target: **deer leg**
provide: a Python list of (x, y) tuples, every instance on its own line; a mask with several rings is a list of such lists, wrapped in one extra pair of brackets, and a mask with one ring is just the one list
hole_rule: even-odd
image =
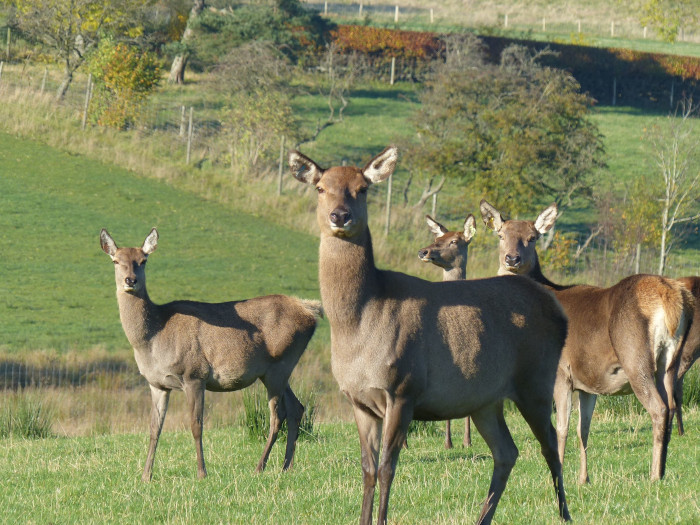
[(682, 420), (682, 412), (683, 390), (683, 381), (684, 377), (680, 375), (677, 379), (674, 391), (673, 397), (675, 402), (676, 408), (676, 413), (675, 413), (677, 425), (677, 432), (680, 437), (684, 434), (684, 428)]
[(361, 459), (363, 474), (363, 496), (360, 525), (370, 525), (372, 520), (372, 512), (375, 489), (377, 478), (377, 467), (379, 456), (379, 448), (382, 435), (382, 420), (370, 413), (366, 412), (358, 406), (354, 406), (354, 414), (359, 435), (361, 450)]
[(556, 430), (558, 442), (558, 451), (560, 463), (563, 465), (567, 440), (571, 410), (572, 389), (570, 383), (558, 372), (554, 387), (554, 400), (556, 411)]
[(499, 401), (472, 414), (472, 420), (492, 453), (494, 466), (488, 495), (484, 503), (477, 523), (487, 525), (491, 522), (497, 505), (502, 495), (507, 481), (518, 455), (518, 450), (513, 441), (503, 415), (503, 402)]
[(471, 419), (472, 418), (468, 417), (465, 420), (465, 431), (463, 441), (463, 446), (466, 447), (470, 447), (472, 446), (471, 435)]
[(570, 521), (571, 519), (567, 506), (563, 481), (562, 467), (559, 457), (558, 450), (557, 435), (551, 421), (551, 401), (546, 398), (534, 398), (529, 396), (516, 401), (518, 408), (533, 432), (541, 447), (541, 452), (546, 461), (553, 481), (560, 517), (566, 521)]
[[(256, 472), (260, 473), (264, 470), (272, 447), (276, 441), (282, 422), (286, 416), (283, 395), (271, 395), (268, 390), (268, 401), (270, 417), (269, 424), (269, 435), (262, 455), (256, 468)], [(285, 456), (285, 466), (287, 458)]]
[(413, 408), (411, 403), (403, 399), (395, 399), (386, 409), (383, 428), (384, 437), (381, 458), (378, 470), (378, 475), (380, 486), (380, 503), (377, 524), (386, 524), (391, 486), (394, 478), (402, 443), (405, 441), (407, 431), (413, 415)]
[(169, 390), (161, 390), (150, 385), (152, 405), (151, 408), (150, 433), (150, 439), (148, 452), (142, 476), (143, 482), (149, 482), (152, 478), (152, 471), (156, 449), (167, 411), (170, 392)]
[(445, 441), (444, 445), (445, 449), (452, 449), (453, 445), (451, 437), (451, 422), (448, 418), (446, 421)]
[(203, 431), (204, 405), (205, 387), (203, 383), (198, 381), (186, 384), (184, 389), (189, 406), (191, 421), (191, 429), (195, 445), (197, 464), (197, 475), (199, 479), (205, 478), (207, 475), (204, 460), (202, 439)]
[(584, 484), (590, 482), (587, 469), (587, 446), (591, 422), (597, 398), (595, 394), (579, 391), (579, 419), (577, 431), (578, 432), (580, 451), (580, 462), (579, 483)]
[(287, 442), (283, 470), (289, 469), (293, 466), (293, 462), (295, 451), (296, 442), (298, 438), (300, 425), (304, 411), (304, 407), (288, 385), (284, 395), (284, 403), (286, 408), (288, 429)]

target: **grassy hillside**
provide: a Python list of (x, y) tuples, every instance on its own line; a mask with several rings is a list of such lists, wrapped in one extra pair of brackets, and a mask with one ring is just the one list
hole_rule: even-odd
[(157, 303), (182, 298), (214, 302), (274, 293), (295, 294), (304, 297), (318, 297), (316, 238), (206, 200), (120, 168), (54, 150), (43, 145), (4, 134), (0, 136), (0, 241), (2, 248), (0, 271), (4, 278), (0, 288), (0, 349), (13, 352), (25, 349), (87, 349), (99, 346), (110, 350), (128, 347), (120, 326), (114, 288), (113, 265), (99, 247), (99, 229), (106, 226), (120, 246), (140, 245), (152, 226), (158, 227), (161, 238), (157, 252), (150, 259), (148, 275), (149, 293)]

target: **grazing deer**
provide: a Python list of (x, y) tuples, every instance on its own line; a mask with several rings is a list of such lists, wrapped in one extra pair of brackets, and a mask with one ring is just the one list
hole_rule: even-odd
[(360, 439), (364, 489), (360, 523), (370, 524), (377, 477), (380, 485), (378, 524), (386, 523), (390, 490), (400, 453), (411, 420), (443, 420), (470, 415), (493, 454), (494, 466), (488, 495), (478, 523), (490, 523), (518, 454), (504, 419), (503, 400), (508, 397), (515, 402), (539, 441), (554, 483), (561, 518), (569, 519), (554, 428), (551, 423), (551, 399), (556, 369), (566, 334), (567, 318), (550, 292), (525, 278), (495, 278), (475, 281), (431, 282), (396, 272), (379, 270), (375, 267), (368, 217), (366, 193), (370, 185), (387, 179), (392, 174), (397, 160), (397, 149), (390, 146), (363, 167), (335, 167), (324, 169), (297, 151), (290, 152), (289, 164), (296, 179), (315, 186), (318, 193), (317, 218), (320, 229), (319, 276), (322, 301), (331, 329), (331, 361), (333, 376), (352, 405)]
[(283, 469), (292, 467), (299, 426), (304, 409), (289, 386), (289, 377), (312, 336), (321, 312), (320, 303), (279, 295), (274, 295), (224, 303), (206, 303), (190, 301), (176, 301), (160, 305), (151, 301), (146, 290), (145, 267), (148, 256), (157, 248), (158, 234), (154, 227), (140, 248), (119, 248), (106, 230), (102, 229), (100, 235), (101, 246), (114, 262), (118, 304), (123, 329), (132, 347), (139, 370), (149, 383), (152, 400), (149, 448), (142, 479), (150, 482), (156, 449), (166, 414), (171, 390), (184, 390), (187, 399), (196, 451), (198, 478), (206, 477), (202, 443), (203, 412), (205, 390), (222, 392), (240, 390), (260, 379), (267, 389), (270, 413), (270, 433), (256, 471), (261, 472), (264, 468), (282, 422), (286, 419), (288, 423), (288, 435)]
[[(434, 243), (418, 251), (418, 256), (421, 261), (431, 263), (443, 269), (443, 281), (453, 281), (466, 279), (466, 270), (468, 255), (468, 246), (476, 230), (476, 223), (473, 215), (469, 214), (464, 222), (463, 231), (450, 231), (441, 224), (433, 219), (430, 215), (426, 215), (426, 219), (431, 232), (435, 235)], [(470, 417), (466, 417), (465, 422), (465, 431), (462, 446), (471, 447), (471, 434)], [(445, 443), (445, 449), (452, 449), (453, 445), (451, 437), (451, 423), (449, 418), (446, 422)]]
[(577, 391), (579, 395), (579, 416), (578, 431), (580, 450), (579, 483), (589, 483), (586, 452), (591, 420), (597, 395), (625, 395), (634, 393), (652, 418), (653, 444), (651, 479), (658, 480), (664, 476), (671, 421), (675, 407), (673, 391), (682, 343), (693, 316), (694, 305), (691, 294), (677, 281), (653, 275), (633, 275), (608, 288), (583, 285), (562, 286), (552, 283), (542, 273), (536, 249), (536, 240), (553, 227), (557, 217), (557, 207), (553, 203), (533, 221), (503, 219), (499, 211), (483, 199), (480, 206), (484, 223), (499, 236), (499, 275), (526, 275), (552, 289), (561, 303), (569, 319), (569, 332), (561, 358), (554, 390), (560, 459), (563, 463), (571, 409), (572, 392)]
[(700, 277), (691, 276), (678, 279), (694, 296), (695, 304), (695, 311), (692, 323), (682, 350), (674, 395), (676, 407), (677, 429), (679, 435), (684, 435), (684, 430), (682, 418), (683, 380), (686, 373), (700, 356)]

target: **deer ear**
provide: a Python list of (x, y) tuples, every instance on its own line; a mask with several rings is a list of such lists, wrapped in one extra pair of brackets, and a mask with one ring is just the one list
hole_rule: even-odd
[(153, 228), (145, 240), (142, 247), (142, 251), (147, 255), (151, 254), (156, 249), (159, 236), (156, 228)]
[(118, 248), (115, 242), (106, 229), (103, 228), (100, 233), (100, 242), (102, 250), (111, 257), (114, 258), (115, 255)]
[(433, 219), (430, 215), (426, 215), (426, 220), (430, 230), (437, 238), (443, 235), (448, 232), (448, 229)]
[(386, 180), (394, 171), (398, 157), (398, 149), (394, 146), (388, 147), (375, 157), (365, 166), (362, 172), (366, 180), (371, 183), (376, 183)]
[(472, 238), (476, 231), (476, 221), (473, 215), (469, 214), (466, 219), (464, 225), (464, 237), (466, 242), (469, 242)]
[(482, 199), (480, 203), (480, 210), (482, 215), (482, 219), (486, 226), (496, 232), (500, 230), (504, 222), (502, 217), (499, 211), (484, 199)]
[(288, 161), (290, 168), (294, 177), (301, 182), (312, 184), (317, 184), (325, 170), (318, 166), (314, 161), (297, 151), (291, 151), (289, 154)]
[(534, 225), (536, 230), (541, 234), (548, 232), (554, 225), (557, 219), (558, 209), (556, 203), (552, 203), (551, 205), (546, 208), (543, 212), (541, 212), (535, 221)]

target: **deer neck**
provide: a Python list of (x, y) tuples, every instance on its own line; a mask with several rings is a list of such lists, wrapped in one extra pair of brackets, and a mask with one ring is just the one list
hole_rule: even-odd
[(157, 306), (150, 299), (145, 289), (137, 294), (129, 293), (121, 290), (117, 290), (117, 294), (121, 323), (126, 336), (130, 343), (136, 351), (146, 351), (153, 336), (158, 330), (161, 324)]
[(363, 233), (352, 239), (345, 239), (327, 235), (322, 235), (320, 245), (319, 274), (320, 289), (325, 312), (332, 326), (346, 324), (354, 325), (359, 323), (364, 305), (377, 293), (377, 270), (374, 264), (373, 251), (369, 230), (365, 229)]
[(454, 267), (448, 269), (446, 268), (443, 269), (443, 281), (451, 281), (462, 280), (466, 279), (466, 258), (461, 258)]
[(529, 277), (539, 283), (554, 290), (562, 290), (568, 288), (565, 286), (559, 285), (549, 280), (542, 272), (541, 265), (540, 267), (539, 257), (535, 253), (535, 264), (527, 275)]

